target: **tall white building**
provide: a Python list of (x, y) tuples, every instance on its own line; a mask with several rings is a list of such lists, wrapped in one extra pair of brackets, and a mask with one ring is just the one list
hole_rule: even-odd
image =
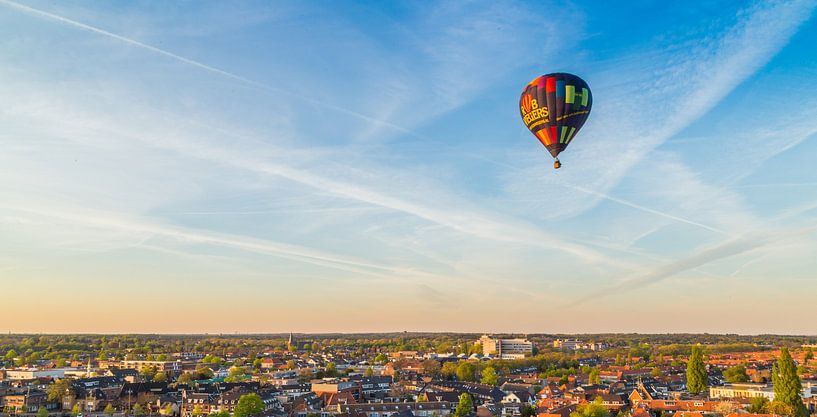
[(529, 356), (533, 353), (533, 343), (524, 338), (502, 339), (487, 335), (483, 335), (479, 340), (483, 349), (483, 355), (497, 357), (501, 359), (517, 359)]

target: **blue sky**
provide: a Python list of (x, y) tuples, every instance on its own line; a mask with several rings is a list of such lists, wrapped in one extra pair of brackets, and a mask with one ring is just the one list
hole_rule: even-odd
[[(655, 3), (553, 2), (61, 2), (0, 0), (0, 272), (8, 311), (23, 311), (2, 330), (36, 332), (235, 332), (427, 330), (533, 332), (666, 331), (815, 333), (808, 314), (817, 299), (817, 163), (817, 30), (814, 1)], [(549, 155), (521, 123), (517, 103), (522, 87), (540, 74), (562, 70), (587, 79), (594, 94), (593, 114), (554, 172)]]

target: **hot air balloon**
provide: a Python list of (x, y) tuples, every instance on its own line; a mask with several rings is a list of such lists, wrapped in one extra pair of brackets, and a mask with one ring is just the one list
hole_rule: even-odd
[(529, 83), (523, 91), (520, 100), (520, 110), (523, 121), (527, 127), (546, 148), (554, 158), (554, 168), (558, 169), (562, 166), (557, 156), (570, 144), (589, 116), (592, 105), (592, 95), (586, 82), (577, 76), (565, 73), (553, 73), (538, 77)]

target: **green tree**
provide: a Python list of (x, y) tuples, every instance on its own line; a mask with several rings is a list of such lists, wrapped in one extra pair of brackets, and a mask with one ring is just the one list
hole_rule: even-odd
[(755, 397), (750, 400), (750, 404), (747, 410), (749, 413), (760, 414), (764, 414), (768, 413), (769, 401), (766, 397)]
[(582, 404), (578, 406), (576, 411), (570, 413), (570, 417), (610, 417), (609, 411), (603, 406), (603, 402), (601, 398), (597, 397), (594, 401), (588, 403)]
[(780, 401), (775, 400), (770, 403), (767, 408), (769, 413), (776, 415), (783, 416), (794, 416), (794, 412), (791, 406)]
[(109, 416), (112, 416), (115, 412), (115, 410), (112, 404), (108, 403), (105, 408), (104, 407), (103, 413)]
[(38, 409), (37, 416), (38, 417), (48, 417), (49, 414), (47, 409), (45, 407), (41, 407)]
[(145, 414), (145, 410), (144, 409), (140, 404), (136, 403), (133, 407), (132, 410), (132, 414), (135, 416), (141, 416)]
[(14, 349), (9, 349), (6, 353), (4, 357), (4, 360), (10, 362), (14, 360), (18, 355)]
[(335, 363), (333, 362), (329, 362), (326, 367), (326, 375), (330, 377), (332, 377), (337, 376), (337, 372)]
[(239, 382), (244, 380), (246, 376), (246, 373), (243, 367), (236, 366), (232, 366), (228, 371), (228, 375), (225, 379), (225, 382)]
[(369, 367), (367, 367), (364, 373), (364, 376), (367, 377), (372, 377), (374, 373), (373, 369), (370, 365)]
[(702, 349), (700, 345), (692, 346), (692, 351), (687, 364), (686, 377), (686, 383), (687, 391), (694, 395), (696, 395), (704, 391), (707, 386), (707, 374), (703, 358)]
[(388, 357), (382, 353), (380, 353), (374, 358), (374, 362), (378, 364), (385, 364), (387, 361), (388, 363)]
[(230, 417), (230, 413), (228, 411), (224, 410), (225, 411), (221, 411), (209, 414), (208, 417)]
[(535, 417), (537, 414), (537, 409), (534, 407), (530, 405), (524, 405), (521, 407), (520, 414), (521, 412), (521, 417)]
[(458, 380), (471, 382), (475, 380), (476, 367), (471, 363), (466, 361), (462, 361), (457, 367), (456, 374)]
[(812, 348), (807, 348), (805, 349), (804, 358), (804, 363), (806, 363), (812, 359), (814, 358), (814, 354)]
[(250, 393), (241, 396), (234, 409), (234, 417), (248, 417), (262, 412), (265, 408), (263, 401), (257, 393)]
[(70, 381), (66, 378), (61, 378), (63, 379), (58, 379), (53, 383), (47, 387), (46, 391), (48, 400), (54, 402), (61, 402), (67, 393), (70, 387)]
[(599, 369), (595, 368), (593, 368), (588, 375), (588, 383), (591, 384), (600, 384), (600, 373)]
[(662, 374), (660, 367), (656, 366), (651, 369), (651, 376), (655, 378), (657, 378), (661, 376)]
[(441, 368), (440, 362), (436, 360), (432, 359), (428, 359), (422, 362), (423, 371), (425, 374), (435, 376), (440, 374)]
[(195, 379), (211, 379), (214, 377), (214, 373), (212, 369), (208, 367), (204, 366), (206, 367), (200, 367), (196, 369), (196, 374)]
[(722, 373), (726, 381), (732, 383), (740, 383), (749, 381), (749, 377), (747, 374), (745, 365), (741, 364), (728, 368)]
[(146, 366), (141, 369), (140, 374), (148, 380), (152, 380), (157, 371), (156, 367), (152, 366)]
[(446, 378), (446, 379), (450, 379), (454, 377), (456, 375), (457, 371), (458, 368), (456, 363), (452, 362), (446, 362), (442, 365), (441, 372), (442, 376)]
[(75, 403), (72, 408), (71, 413), (74, 416), (76, 416), (80, 414), (80, 411), (79, 404)]
[(192, 385), (193, 381), (193, 379), (192, 374), (188, 372), (184, 372), (178, 377), (177, 382), (179, 384)]
[(497, 385), (498, 381), (498, 377), (496, 372), (494, 368), (489, 366), (482, 370), (481, 384), (490, 385)]
[(458, 404), (454, 412), (454, 417), (462, 417), (468, 415), (472, 413), (474, 409), (473, 402), (471, 396), (467, 393), (462, 393), (459, 398)]
[(193, 409), (191, 414), (195, 417), (198, 417), (203, 415), (204, 413), (202, 407), (199, 405), (195, 405)]
[(794, 417), (808, 417), (809, 413), (802, 401), (801, 395), (802, 387), (801, 382), (796, 370), (796, 366), (786, 347), (783, 347), (776, 363), (776, 373), (773, 367), (773, 382), (775, 398), (775, 402), (779, 402), (791, 407), (791, 412)]
[(167, 404), (162, 411), (161, 414), (165, 416), (171, 416), (174, 414), (173, 407), (171, 404)]

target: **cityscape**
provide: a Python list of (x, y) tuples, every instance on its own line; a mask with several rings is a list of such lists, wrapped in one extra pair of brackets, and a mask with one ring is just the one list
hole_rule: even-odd
[(0, 417), (817, 417), (817, 0), (334, 0), (0, 0)]
[(736, 417), (756, 417), (778, 415), (804, 417), (817, 412), (817, 337), (708, 335), (504, 335), (397, 333), (393, 334), (190, 335), (41, 335), (9, 335), (0, 337), (0, 398), (3, 415), (47, 417), (67, 416), (286, 417)]

